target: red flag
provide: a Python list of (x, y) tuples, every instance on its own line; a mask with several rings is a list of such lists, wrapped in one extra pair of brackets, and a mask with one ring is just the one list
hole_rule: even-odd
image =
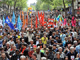
[(38, 10), (38, 14), (40, 25), (41, 27), (41, 13), (40, 15)]
[(40, 27), (41, 25), (42, 27), (42, 12), (39, 16)]
[(72, 22), (72, 26), (74, 26), (75, 28), (76, 24), (76, 20), (74, 16), (72, 18), (71, 24)]
[(66, 19), (65, 17), (63, 25), (65, 26), (67, 23)]
[(35, 25), (37, 29), (38, 26), (37, 15), (36, 18), (36, 22)]
[(72, 18), (71, 24), (72, 22), (72, 26), (74, 26), (74, 15)]
[(42, 26), (44, 26), (44, 14), (43, 12), (42, 21)]
[(76, 25), (76, 18), (74, 21), (74, 28)]

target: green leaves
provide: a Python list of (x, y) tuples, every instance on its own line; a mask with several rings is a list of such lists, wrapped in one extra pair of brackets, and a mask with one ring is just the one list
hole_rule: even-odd
[[(41, 1), (53, 6), (53, 10), (55, 7), (57, 9), (64, 8), (63, 5), (63, 0), (41, 0)], [(71, 4), (71, 0), (64, 0), (64, 1), (67, 8), (68, 4)]]
[(11, 7), (15, 5), (15, 7), (22, 8), (22, 9), (27, 7), (27, 3), (26, 5), (27, 1), (28, 0), (2, 0), (4, 1), (0, 2), (0, 4), (5, 4), (11, 6)]
[[(40, 0), (37, 0), (36, 6), (36, 10), (46, 10), (50, 9), (51, 11), (52, 7), (50, 4), (47, 3), (50, 1), (46, 1), (48, 2), (46, 3)], [(47, 0), (43, 0), (45, 1)]]

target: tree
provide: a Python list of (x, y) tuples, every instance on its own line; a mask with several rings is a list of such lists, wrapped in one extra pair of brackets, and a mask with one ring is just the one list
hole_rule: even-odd
[(40, 6), (43, 2), (41, 0), (37, 0), (36, 6), (36, 10), (40, 10)]
[[(64, 6), (65, 14), (66, 12), (66, 5), (71, 4), (72, 6), (72, 15), (74, 15), (74, 1), (76, 0), (40, 0), (51, 5), (53, 5), (54, 8), (59, 9), (57, 7), (59, 6)], [(62, 8), (63, 8), (64, 7), (62, 7)]]
[(33, 10), (36, 10), (36, 7), (32, 5), (29, 7), (32, 7)]
[(40, 0), (37, 0), (36, 6), (36, 10), (46, 10), (50, 9), (51, 11), (52, 7), (51, 5)]
[(2, 0), (4, 1), (0, 2), (0, 4), (4, 4), (2, 5), (6, 4), (8, 6), (8, 10), (10, 6), (10, 9), (13, 5), (14, 9), (15, 12), (16, 8), (20, 9), (21, 11), (22, 9), (27, 7), (27, 3), (26, 5), (27, 0)]

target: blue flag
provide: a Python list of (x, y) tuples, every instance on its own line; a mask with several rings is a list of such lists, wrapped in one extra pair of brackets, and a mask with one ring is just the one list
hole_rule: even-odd
[(6, 17), (5, 23), (7, 23), (9, 27), (13, 30), (15, 30), (14, 27), (14, 26), (10, 21), (8, 17)]
[(5, 24), (5, 19), (3, 15), (3, 28)]
[(15, 25), (16, 24), (15, 21), (15, 13), (13, 12), (12, 20), (12, 24)]
[(20, 14), (18, 17), (17, 23), (16, 26), (17, 24), (17, 29), (20, 31), (22, 27), (22, 22), (20, 18)]

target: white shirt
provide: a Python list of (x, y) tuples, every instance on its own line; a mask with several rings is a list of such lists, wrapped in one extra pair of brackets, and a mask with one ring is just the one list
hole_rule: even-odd
[(40, 44), (39, 43), (39, 41), (36, 41), (36, 45)]

